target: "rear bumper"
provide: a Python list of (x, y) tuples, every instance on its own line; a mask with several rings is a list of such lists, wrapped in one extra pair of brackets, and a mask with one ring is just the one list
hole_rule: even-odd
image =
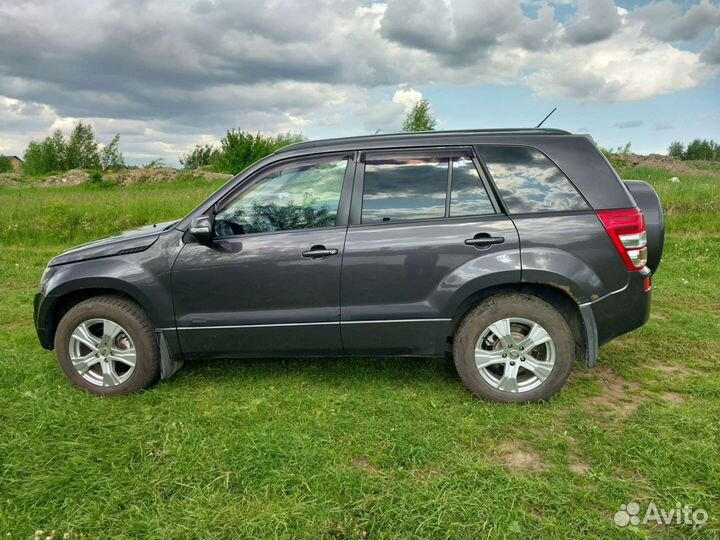
[(645, 291), (645, 280), (651, 276), (651, 272), (646, 266), (639, 271), (630, 272), (627, 285), (622, 289), (607, 295), (595, 301), (590, 304), (596, 324), (598, 345), (602, 345), (619, 336), (638, 328), (649, 320), (652, 290)]

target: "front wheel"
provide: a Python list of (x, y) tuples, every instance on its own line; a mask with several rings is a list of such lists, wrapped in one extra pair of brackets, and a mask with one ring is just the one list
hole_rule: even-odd
[(515, 293), (494, 296), (485, 300), (465, 317), (456, 331), (453, 352), (456, 368), (465, 385), (478, 397), (494, 402), (530, 402), (547, 400), (560, 390), (570, 374), (575, 355), (575, 344), (569, 327), (563, 316), (552, 306), (539, 298), (526, 294)]
[(142, 309), (131, 301), (112, 296), (97, 296), (79, 303), (69, 310), (60, 321), (55, 336), (55, 350), (60, 366), (73, 384), (95, 394), (104, 395), (116, 395), (129, 394), (154, 384), (160, 378), (160, 358), (153, 327)]

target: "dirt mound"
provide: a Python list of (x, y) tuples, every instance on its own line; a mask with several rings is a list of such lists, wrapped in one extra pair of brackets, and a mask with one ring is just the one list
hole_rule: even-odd
[(89, 174), (87, 171), (80, 169), (73, 169), (60, 174), (49, 176), (42, 180), (39, 185), (56, 185), (60, 184), (65, 185), (77, 185), (85, 182), (89, 179)]
[(122, 170), (118, 172), (109, 172), (104, 174), (104, 178), (110, 181), (114, 181), (124, 185), (139, 183), (155, 183), (176, 181), (180, 177), (186, 178), (190, 177), (203, 178), (207, 180), (214, 180), (218, 179), (225, 180), (230, 179), (233, 175), (221, 173), (208, 172), (200, 170), (190, 171), (184, 171), (168, 167), (150, 168), (130, 169)]
[[(230, 174), (211, 172), (199, 169), (191, 171), (177, 169), (168, 167), (160, 168), (134, 168), (117, 171), (106, 171), (102, 173), (103, 180), (124, 185), (139, 183), (152, 183), (171, 182), (183, 179), (196, 178), (210, 181), (219, 180), (228, 180), (234, 176)], [(74, 169), (62, 173), (50, 175), (40, 179), (28, 178), (17, 172), (0, 173), (0, 186), (17, 187), (32, 185), (44, 187), (63, 185), (73, 186), (89, 182), (91, 177), (91, 172), (83, 169)]]
[(17, 187), (23, 184), (18, 180), (19, 176), (16, 172), (10, 172), (8, 173), (0, 173), (0, 186)]
[(711, 176), (720, 178), (720, 171), (717, 167), (717, 162), (699, 161), (683, 161), (672, 158), (666, 155), (654, 154), (645, 155), (631, 154), (614, 154), (613, 161), (621, 164), (625, 167), (646, 167), (666, 170), (675, 175), (698, 175)]

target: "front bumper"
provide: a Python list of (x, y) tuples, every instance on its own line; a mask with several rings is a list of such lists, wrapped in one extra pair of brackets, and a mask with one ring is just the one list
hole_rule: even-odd
[(46, 325), (50, 322), (47, 317), (42, 316), (43, 303), (45, 296), (43, 293), (39, 292), (35, 295), (33, 304), (34, 308), (34, 324), (38, 338), (42, 347), (49, 350), (53, 349), (52, 339), (50, 330)]

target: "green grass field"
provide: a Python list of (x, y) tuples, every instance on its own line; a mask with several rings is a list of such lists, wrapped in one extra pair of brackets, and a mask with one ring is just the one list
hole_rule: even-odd
[[(75, 244), (133, 226), (182, 216), (220, 184), (196, 180), (125, 187), (0, 187), (0, 535), (31, 539), (38, 529), (84, 538), (476, 539), (489, 538), (717, 538), (720, 534), (720, 183), (716, 171), (700, 170), (670, 184), (668, 171), (640, 168), (620, 171), (624, 177), (647, 179), (657, 186), (668, 212), (666, 255), (655, 279), (653, 311), (649, 325), (602, 348), (598, 368), (588, 371), (578, 364), (564, 392), (547, 404), (519, 406), (497, 405), (474, 400), (462, 387), (448, 359), (318, 359), (194, 362), (149, 392), (123, 398), (101, 399), (72, 388), (62, 375), (53, 354), (39, 347), (32, 325), (32, 297), (48, 258)], [(708, 511), (709, 521), (703, 527), (659, 526), (617, 527), (612, 518), (622, 505), (633, 501), (673, 510), (677, 502)]]

